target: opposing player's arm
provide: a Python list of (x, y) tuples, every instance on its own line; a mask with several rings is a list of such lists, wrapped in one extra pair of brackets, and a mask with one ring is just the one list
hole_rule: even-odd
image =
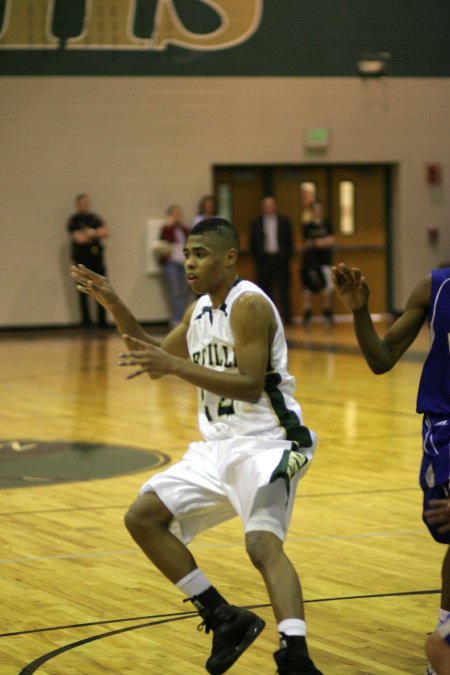
[(369, 366), (375, 374), (381, 374), (390, 370), (409, 347), (415, 339), (427, 317), (431, 292), (431, 277), (429, 276), (421, 281), (414, 290), (408, 300), (404, 311), (400, 318), (389, 328), (384, 337), (380, 338), (375, 330), (368, 307), (369, 289), (366, 281), (358, 268), (351, 269), (341, 264), (333, 268), (333, 281), (342, 300), (353, 311), (354, 326), (359, 346)]
[(421, 281), (416, 287), (408, 299), (404, 312), (394, 324), (389, 329), (382, 340), (383, 353), (384, 357), (381, 365), (386, 370), (391, 369), (394, 365), (415, 340), (428, 315), (431, 292), (431, 275)]
[(236, 300), (232, 308), (231, 323), (235, 336), (235, 352), (239, 373), (221, 372), (193, 363), (189, 360), (170, 354), (161, 348), (141, 344), (139, 340), (132, 340), (137, 348), (143, 350), (130, 352), (121, 355), (120, 366), (139, 366), (139, 370), (134, 372), (131, 377), (147, 372), (156, 377), (168, 374), (172, 374), (214, 394), (227, 398), (251, 402), (257, 401), (263, 390), (271, 336), (274, 331), (274, 317), (269, 303), (260, 294), (246, 293)]

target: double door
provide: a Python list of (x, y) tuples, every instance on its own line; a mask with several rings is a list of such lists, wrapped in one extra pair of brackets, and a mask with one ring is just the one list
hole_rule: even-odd
[[(320, 200), (324, 205), (326, 217), (331, 221), (336, 241), (333, 257), (335, 263), (344, 262), (350, 266), (360, 267), (370, 281), (371, 291), (370, 310), (375, 313), (383, 313), (389, 310), (388, 283), (389, 199), (390, 167), (383, 165), (351, 165), (315, 166), (263, 166), (215, 167), (214, 172), (215, 191), (218, 198), (221, 214), (231, 219), (240, 231), (242, 250), (239, 273), (249, 279), (254, 279), (254, 268), (248, 249), (250, 221), (259, 214), (262, 196), (272, 194), (277, 200), (279, 212), (290, 217), (293, 227), (295, 254), (291, 264), (291, 298), (294, 316), (302, 316), (300, 269), (303, 252), (302, 222), (308, 217), (309, 202), (313, 199)], [(335, 300), (335, 313), (345, 313), (346, 309), (339, 300)], [(319, 308), (319, 299), (315, 298), (315, 303)]]

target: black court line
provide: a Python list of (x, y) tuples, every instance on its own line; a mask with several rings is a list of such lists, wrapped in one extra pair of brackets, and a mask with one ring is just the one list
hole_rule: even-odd
[[(0, 638), (46, 632), (93, 626), (98, 626), (106, 624), (120, 623), (132, 621), (150, 620), (159, 619), (174, 620), (198, 616), (198, 612), (194, 609), (193, 611), (169, 613), (112, 619), (97, 621), (41, 628), (10, 632), (0, 634)], [(370, 594), (350, 596), (339, 596), (328, 598), (323, 598), (304, 600), (304, 604), (311, 604), (346, 600), (369, 599), (388, 597), (395, 597), (421, 595), (436, 594), (440, 593), (440, 590), (423, 590), (419, 591), (410, 591)], [(245, 606), (248, 609), (258, 609), (270, 607), (270, 603), (264, 603)]]
[(105, 620), (66, 625), (42, 628), (32, 629), (22, 631), (12, 632), (0, 634), (0, 638), (14, 636), (70, 629), (73, 628), (80, 628), (92, 626), (100, 626), (106, 624), (120, 623), (132, 621), (151, 620), (163, 618), (169, 620), (170, 616), (175, 619), (176, 617), (185, 618), (192, 616), (198, 615), (198, 612), (194, 610), (190, 612), (179, 612), (140, 616)]
[(185, 619), (191, 617), (183, 616), (181, 617), (176, 617), (148, 622), (134, 626), (128, 627), (107, 632), (71, 643), (39, 657), (27, 665), (20, 671), (19, 675), (30, 675), (36, 671), (40, 666), (54, 658), (60, 654), (82, 645), (115, 635), (151, 626)]
[[(148, 621), (144, 623), (110, 631), (73, 642), (45, 654), (39, 657), (25, 666), (19, 673), (19, 675), (32, 675), (40, 666), (61, 654), (75, 648), (98, 640), (139, 629), (171, 622), (183, 620), (198, 616), (198, 612), (187, 612), (180, 614), (175, 614), (171, 615), (167, 618), (158, 618), (161, 616), (167, 617), (167, 615), (158, 615), (154, 616), (157, 620)], [(330, 598), (321, 598), (310, 600), (304, 600), (305, 604), (316, 604), (324, 602), (328, 602), (367, 599), (373, 599), (391, 597), (402, 597), (422, 595), (436, 594), (440, 593), (440, 590), (432, 590), (410, 591), (362, 595), (348, 596), (341, 596)], [(51, 628), (37, 629), (21, 632), (2, 634), (0, 637), (4, 637), (21, 634), (21, 635), (52, 630), (58, 630), (125, 621), (139, 620), (151, 617), (137, 617), (134, 619), (118, 619), (94, 623), (78, 624)], [(269, 603), (246, 606), (249, 609), (258, 609), (271, 607)]]

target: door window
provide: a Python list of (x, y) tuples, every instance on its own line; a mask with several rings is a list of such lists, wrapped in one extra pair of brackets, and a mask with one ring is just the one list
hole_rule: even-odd
[(341, 180), (339, 183), (339, 230), (341, 235), (350, 236), (355, 234), (355, 185), (353, 181), (347, 180)]

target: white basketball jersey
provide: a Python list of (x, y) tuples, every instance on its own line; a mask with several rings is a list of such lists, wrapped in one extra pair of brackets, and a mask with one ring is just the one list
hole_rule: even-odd
[(221, 307), (214, 309), (208, 295), (201, 296), (195, 305), (187, 333), (188, 350), (192, 361), (206, 367), (219, 371), (238, 372), (234, 348), (234, 336), (230, 319), (234, 302), (242, 293), (251, 292), (263, 295), (270, 304), (276, 320), (277, 330), (270, 349), (263, 394), (256, 403), (227, 399), (198, 388), (199, 420), (200, 430), (205, 440), (215, 440), (231, 438), (238, 436), (263, 436), (267, 438), (291, 440), (304, 447), (311, 447), (312, 440), (308, 429), (302, 425), (302, 415), (300, 406), (294, 398), (295, 378), (287, 371), (287, 347), (280, 317), (274, 304), (260, 288), (251, 282), (238, 279), (229, 292)]

